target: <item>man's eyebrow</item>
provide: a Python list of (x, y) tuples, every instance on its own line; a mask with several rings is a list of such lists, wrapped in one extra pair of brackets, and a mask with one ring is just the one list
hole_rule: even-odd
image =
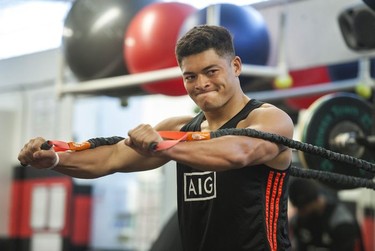
[[(206, 67), (199, 71), (203, 72), (201, 71), (206, 71), (217, 66), (216, 64), (212, 64), (214, 65), (210, 65)], [(194, 72), (186, 71), (185, 73), (184, 71), (182, 75), (186, 75), (197, 74)]]
[(191, 75), (196, 73), (192, 72), (186, 71), (185, 73), (184, 71), (182, 75)]

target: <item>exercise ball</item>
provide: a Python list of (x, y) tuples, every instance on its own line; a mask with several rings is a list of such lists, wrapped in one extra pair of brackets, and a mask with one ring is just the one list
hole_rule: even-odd
[[(175, 45), (177, 41), (180, 27), (185, 19), (196, 10), (193, 6), (186, 4), (174, 2), (161, 2), (151, 4), (143, 8), (131, 21), (125, 34), (124, 45), (124, 58), (130, 73), (138, 73), (174, 67), (178, 66), (175, 56)], [(186, 91), (181, 77), (174, 79), (141, 85), (144, 90), (152, 94), (162, 94), (172, 96), (186, 95)]]
[[(343, 62), (335, 64), (333, 64), (328, 66), (330, 77), (332, 81), (338, 81), (342, 80), (353, 79), (358, 77), (359, 69), (359, 61), (350, 61), (348, 62)], [(370, 59), (370, 76), (375, 79), (375, 59), (371, 58), (373, 59)]]
[[(219, 8), (220, 15), (218, 19), (219, 21), (218, 25), (225, 27), (231, 32), (234, 38), (234, 45), (236, 53), (241, 59), (243, 64), (267, 65), (270, 51), (270, 38), (268, 28), (262, 15), (257, 10), (250, 6), (240, 6), (232, 4), (219, 4), (215, 5), (212, 5), (202, 9), (194, 13), (187, 18), (181, 28), (180, 33), (180, 37), (195, 26), (207, 23), (207, 12), (208, 8)], [(242, 88), (251, 83), (254, 79), (254, 77), (248, 77), (240, 76), (241, 84)]]
[[(332, 82), (335, 83), (335, 81), (340, 81), (352, 79), (358, 82), (354, 90), (357, 94), (366, 99), (372, 99), (372, 95), (373, 96), (371, 87), (368, 83), (364, 82), (363, 76), (361, 76), (359, 71), (360, 67), (360, 63), (357, 59), (357, 61), (341, 62), (342, 63), (333, 64), (328, 66), (330, 77)], [(375, 73), (375, 60), (370, 58), (370, 77), (374, 79)]]
[(129, 22), (142, 7), (153, 2), (150, 0), (139, 0), (135, 1), (129, 0), (76, 0), (73, 4), (65, 19), (62, 41), (65, 61), (75, 76), (80, 80), (88, 80), (123, 75), (128, 73), (126, 66), (123, 59), (123, 41), (125, 30)]
[(358, 74), (359, 65), (358, 61), (351, 61), (353, 62), (348, 62), (330, 65), (328, 67), (330, 77), (332, 81), (337, 81), (349, 79), (357, 78)]
[[(317, 66), (319, 67), (314, 67), (306, 69), (294, 70), (290, 72), (290, 74), (293, 80), (293, 88), (304, 87), (309, 86), (323, 84), (331, 82), (327, 66)], [(292, 108), (298, 110), (302, 109), (306, 109), (316, 100), (325, 94), (318, 94), (320, 95), (315, 95), (296, 98), (290, 98), (286, 99), (286, 104)]]

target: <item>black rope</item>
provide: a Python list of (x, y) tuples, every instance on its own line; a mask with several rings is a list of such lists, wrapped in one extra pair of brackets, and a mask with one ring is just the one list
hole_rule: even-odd
[[(373, 170), (375, 169), (372, 163), (357, 159), (353, 157), (333, 152), (320, 147), (315, 146), (297, 141), (291, 140), (291, 139), (274, 134), (262, 132), (252, 129), (238, 129), (235, 128), (231, 129), (221, 129), (210, 133), (212, 138), (228, 135), (247, 136), (264, 139), (275, 143), (282, 144), (291, 148), (326, 157), (331, 160), (335, 160), (351, 164)], [(291, 165), (290, 171), (290, 175), (297, 177), (309, 179), (315, 179), (324, 182), (353, 187), (362, 187), (375, 190), (375, 184), (372, 180), (353, 176), (317, 170), (299, 168)], [(112, 145), (124, 139), (124, 138), (117, 136), (111, 137), (93, 138), (88, 140), (93, 148), (104, 145)]]
[(331, 151), (321, 147), (315, 146), (310, 144), (297, 141), (275, 134), (258, 131), (254, 129), (246, 128), (235, 128), (231, 129), (222, 129), (215, 131), (211, 132), (211, 138), (218, 137), (228, 135), (247, 136), (251, 137), (264, 139), (275, 143), (284, 145), (294, 149), (302, 151), (308, 153), (320, 156), (327, 159), (341, 162), (349, 164), (370, 172), (375, 173), (375, 164), (370, 162), (347, 155)]
[(290, 171), (290, 175), (297, 177), (309, 179), (315, 179), (324, 182), (332, 184), (343, 185), (347, 187), (356, 188), (362, 187), (371, 189), (375, 190), (375, 184), (372, 180), (368, 179), (362, 178), (341, 174), (324, 171), (309, 169), (305, 169), (293, 166), (291, 166)]
[(114, 136), (110, 137), (104, 137), (92, 138), (88, 140), (87, 140), (90, 144), (90, 148), (95, 148), (99, 146), (108, 145), (113, 145), (124, 139), (125, 138), (117, 136)]

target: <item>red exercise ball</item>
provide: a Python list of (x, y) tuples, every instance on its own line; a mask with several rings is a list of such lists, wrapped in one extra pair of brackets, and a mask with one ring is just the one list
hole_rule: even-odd
[[(293, 80), (293, 87), (302, 87), (306, 86), (317, 85), (331, 82), (329, 72), (327, 67), (323, 66), (318, 66), (320, 67), (316, 67), (305, 69), (291, 71), (290, 74)], [(309, 107), (313, 102), (323, 95), (316, 95), (304, 97), (296, 98), (290, 98), (286, 100), (287, 105), (297, 110), (301, 109), (305, 109)]]
[[(178, 65), (175, 56), (175, 45), (177, 41), (180, 28), (185, 19), (196, 10), (193, 6), (187, 4), (172, 2), (157, 2), (149, 5), (140, 10), (131, 21), (125, 34), (124, 47), (124, 57), (130, 73), (137, 73), (174, 67)], [(163, 94), (173, 96), (185, 95), (186, 91), (181, 76), (179, 78), (156, 83), (145, 84), (141, 87), (146, 91), (153, 94)]]

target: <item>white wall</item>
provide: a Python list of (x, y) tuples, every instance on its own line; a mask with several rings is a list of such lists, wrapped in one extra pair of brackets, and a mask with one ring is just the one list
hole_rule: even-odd
[[(298, 69), (311, 67), (321, 65), (326, 65), (350, 61), (360, 58), (364, 54), (352, 51), (346, 46), (339, 27), (338, 18), (339, 14), (345, 9), (356, 4), (364, 3), (360, 0), (312, 0), (308, 1), (281, 1), (276, 5), (266, 2), (255, 5), (264, 17), (269, 29), (271, 38), (271, 46), (270, 65), (275, 65), (277, 61), (280, 26), (280, 16), (283, 12), (286, 14), (285, 41), (286, 56), (288, 65), (291, 69)], [(374, 55), (375, 51), (371, 53)]]
[[(15, 125), (16, 135), (14, 147), (11, 155), (12, 163), (17, 164), (16, 158), (19, 151), (30, 137), (43, 136), (53, 138), (70, 135), (70, 128), (69, 112), (71, 109), (71, 98), (66, 98), (62, 100), (58, 100), (55, 94), (55, 82), (58, 66), (58, 50), (50, 50), (43, 52), (17, 57), (4, 60), (0, 60), (0, 109), (5, 109), (15, 113)], [(60, 116), (65, 119), (60, 121)]]
[(58, 55), (59, 51), (55, 49), (41, 52), (7, 59), (4, 60), (0, 60), (0, 92), (2, 92), (5, 87), (11, 87), (16, 88), (16, 87), (33, 84), (37, 84), (41, 82), (53, 80), (56, 78), (56, 74), (58, 69), (57, 65)]
[(8, 226), (11, 184), (13, 167), (19, 164), (17, 157), (19, 152), (29, 138), (39, 136), (43, 136), (50, 139), (59, 138), (70, 137), (71, 133), (71, 127), (70, 112), (72, 103), (70, 98), (65, 98), (62, 100), (58, 101), (55, 94), (54, 79), (56, 78), (57, 62), (57, 50), (51, 50), (39, 53), (32, 54), (0, 61), (0, 138), (2, 146), (0, 153), (1, 164), (0, 167), (0, 199), (2, 202), (0, 205), (0, 236), (7, 236), (8, 232)]
[(0, 236), (8, 236), (8, 229), (9, 221), (8, 223), (10, 208), (10, 193), (12, 172), (10, 167), (11, 163), (9, 156), (12, 150), (13, 145), (14, 145), (12, 140), (15, 132), (14, 128), (15, 122), (14, 112), (3, 110), (0, 109), (0, 141), (2, 145), (0, 153), (0, 185), (1, 183), (0, 194), (1, 203), (0, 210)]

